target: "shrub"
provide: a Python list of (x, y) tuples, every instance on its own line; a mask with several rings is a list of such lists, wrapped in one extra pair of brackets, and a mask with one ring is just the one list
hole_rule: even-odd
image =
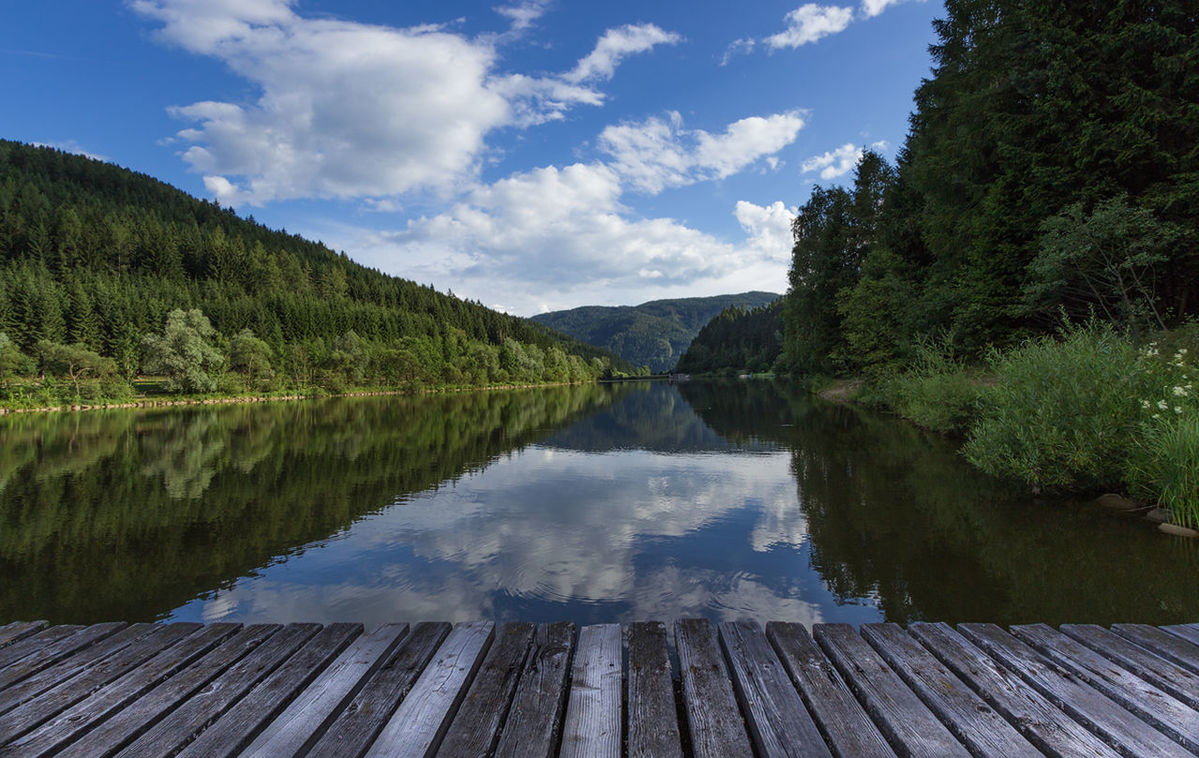
[(1131, 452), (1126, 469), (1126, 478), (1135, 495), (1170, 509), (1175, 521), (1192, 526), (1199, 525), (1199, 395), (1195, 388), (1195, 380), (1199, 378), (1199, 367), (1193, 364), (1197, 340), (1193, 328), (1166, 336), (1165, 341), (1174, 345), (1161, 356), (1157, 343), (1151, 343), (1140, 355), (1146, 366), (1155, 393), (1141, 399), (1141, 435)]
[(1060, 341), (1049, 337), (1033, 340), (1007, 353), (993, 352), (989, 359), (999, 383), (985, 395), (964, 451), (971, 463), (992, 474), (1015, 478), (1032, 485), (1034, 490), (1055, 489), (1086, 490), (1120, 484), (1127, 466), (1128, 456), (1140, 434), (1141, 405), (1154, 380), (1129, 339), (1106, 324), (1090, 322), (1084, 326), (1065, 325)]
[(913, 369), (902, 373), (882, 374), (875, 381), (872, 395), (900, 415), (923, 427), (940, 432), (963, 432), (974, 416), (983, 386), (966, 366), (955, 357), (947, 342), (924, 341), (917, 346)]

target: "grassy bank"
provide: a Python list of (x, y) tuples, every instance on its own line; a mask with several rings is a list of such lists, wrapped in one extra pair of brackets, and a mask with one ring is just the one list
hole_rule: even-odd
[(119, 386), (109, 394), (97, 385), (89, 385), (90, 391), (80, 394), (69, 384), (52, 379), (11, 383), (0, 391), (0, 414), (34, 412), (75, 411), (96, 409), (228, 404), (294, 400), (324, 397), (353, 397), (421, 394), (559, 386), (573, 382), (517, 383), (478, 385), (366, 386), (343, 389), (334, 393), (325, 387), (315, 386), (269, 391), (221, 392), (202, 394), (172, 393), (166, 389), (166, 382), (160, 378), (137, 379), (129, 385)]
[(916, 363), (905, 371), (878, 377), (861, 390), (857, 399), (885, 407), (929, 429), (964, 436), (963, 453), (975, 466), (994, 475), (1024, 482), (1034, 491), (1087, 493), (1118, 490), (1167, 509), (1176, 523), (1199, 527), (1199, 400), (1193, 383), (1199, 378), (1199, 327), (1192, 325), (1140, 343), (1106, 324), (1069, 325), (1057, 335), (1028, 341), (1007, 351), (992, 350), (984, 366), (969, 366), (931, 345), (922, 346)]

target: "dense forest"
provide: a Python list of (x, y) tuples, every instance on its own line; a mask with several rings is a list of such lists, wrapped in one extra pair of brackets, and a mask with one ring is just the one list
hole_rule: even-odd
[(767, 372), (772, 369), (781, 356), (783, 345), (782, 299), (778, 299), (766, 305), (748, 309), (737, 307), (726, 308), (701, 329), (677, 364), (676, 370), (685, 373), (712, 373), (724, 370)]
[(1084, 320), (1092, 314), (1134, 334), (1172, 327), (1199, 313), (1199, 30), (1195, 3), (1101, 2), (1054, 3), (1025, 0), (946, 0), (946, 17), (936, 22), (932, 75), (917, 88), (909, 134), (894, 166), (872, 152), (860, 161), (851, 187), (817, 187), (795, 218), (793, 262), (784, 312), (786, 363), (796, 372), (853, 373), (909, 364), (918, 346), (933, 339), (968, 357), (1053, 330), (1063, 319)]
[[(335, 391), (354, 386), (460, 385), (582, 380), (631, 368), (614, 356), (527, 320), (508, 316), (358, 264), (318, 243), (271, 229), (145, 176), (102, 162), (48, 148), (0, 140), (0, 388), (13, 374), (59, 374), (75, 395), (87, 391), (113, 394), (112, 381), (121, 384), (143, 370), (167, 375), (179, 391), (323, 387)], [(110, 383), (99, 391), (94, 385), (102, 377)]]
[(651, 301), (635, 306), (587, 306), (533, 316), (533, 320), (588, 343), (608, 350), (636, 366), (647, 366), (654, 373), (663, 373), (672, 369), (702, 327), (715, 316), (730, 307), (755, 308), (777, 299), (778, 295), (758, 290), (739, 294)]

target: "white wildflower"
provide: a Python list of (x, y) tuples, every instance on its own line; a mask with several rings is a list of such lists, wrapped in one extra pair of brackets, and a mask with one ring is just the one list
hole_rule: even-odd
[(1157, 403), (1157, 407), (1161, 410), (1168, 410), (1168, 404), (1166, 400), (1159, 400)]

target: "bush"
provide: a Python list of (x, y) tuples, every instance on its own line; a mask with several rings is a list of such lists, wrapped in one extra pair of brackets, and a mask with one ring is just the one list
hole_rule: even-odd
[(916, 347), (915, 366), (908, 372), (878, 375), (869, 395), (902, 416), (925, 428), (940, 432), (963, 432), (974, 417), (983, 386), (968, 368), (957, 360), (947, 342), (939, 343), (924, 341)]
[(1195, 380), (1199, 378), (1199, 367), (1193, 363), (1199, 340), (1193, 327), (1165, 336), (1164, 342), (1171, 346), (1161, 356), (1157, 343), (1152, 343), (1139, 355), (1151, 378), (1154, 394), (1141, 398), (1141, 435), (1130, 454), (1126, 469), (1126, 478), (1136, 496), (1154, 502), (1170, 510), (1175, 521), (1192, 526), (1199, 526), (1199, 396), (1195, 389)]
[(971, 463), (992, 474), (1019, 479), (1039, 490), (1088, 490), (1120, 484), (1126, 469), (1129, 455), (1139, 437), (1142, 400), (1149, 396), (1153, 377), (1130, 340), (1108, 325), (1091, 322), (1082, 327), (1066, 324), (1059, 341), (1049, 337), (1033, 340), (1008, 353), (993, 352), (989, 358), (999, 383), (985, 394), (964, 451)]

